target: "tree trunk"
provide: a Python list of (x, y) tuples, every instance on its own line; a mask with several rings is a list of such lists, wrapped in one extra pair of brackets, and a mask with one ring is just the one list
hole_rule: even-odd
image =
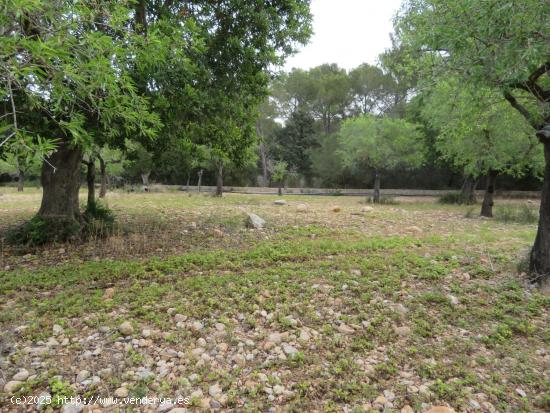
[(475, 191), (478, 182), (479, 181), (469, 174), (466, 174), (461, 190), (460, 201), (462, 204), (471, 205), (477, 202)]
[(103, 158), (99, 156), (100, 168), (100, 177), (101, 183), (99, 195), (99, 198), (103, 198), (106, 196), (107, 188), (107, 181), (106, 164)]
[(495, 188), (496, 178), (498, 174), (496, 171), (489, 171), (487, 175), (487, 183), (483, 201), (481, 209), (481, 216), (492, 218), (493, 217), (493, 213), (492, 209), (494, 204), (493, 199)]
[(87, 203), (89, 209), (95, 204), (95, 178), (96, 174), (95, 165), (95, 160), (92, 158), (86, 163), (87, 167), (87, 173), (86, 177), (87, 183), (88, 194)]
[(189, 193), (190, 191), (190, 186), (191, 174), (189, 171), (186, 185), (186, 192)]
[(80, 170), (83, 154), (82, 149), (78, 147), (72, 147), (66, 142), (62, 142), (55, 153), (49, 156), (42, 166), (41, 179), (43, 190), (41, 205), (37, 215), (46, 219), (57, 218), (76, 221), (80, 220), (79, 202), (80, 174)]
[(199, 194), (201, 190), (201, 186), (202, 180), (203, 170), (201, 169), (198, 173), (198, 182), (197, 184)]
[(281, 196), (283, 195), (282, 186), (282, 184), (279, 184), (278, 191), (278, 195)]
[(149, 180), (150, 172), (145, 172), (147, 173), (142, 173), (141, 175), (143, 186), (144, 191), (147, 192), (148, 192), (149, 188)]
[(529, 270), (531, 274), (531, 280), (541, 282), (550, 280), (550, 142), (547, 140), (543, 140), (545, 163), (544, 179), (541, 197), (538, 228), (536, 238), (530, 254)]
[(260, 155), (262, 166), (263, 186), (269, 186), (268, 166), (267, 163), (267, 155), (265, 147), (265, 145), (262, 141), (259, 146)]
[(374, 185), (373, 196), (373, 202), (375, 203), (379, 203), (380, 201), (380, 176), (378, 172), (379, 171), (375, 171)]
[(216, 189), (215, 196), (217, 196), (221, 197), (223, 194), (223, 166), (220, 162), (217, 169), (217, 174)]
[(17, 188), (18, 192), (23, 192), (24, 188), (24, 180), (25, 176), (23, 171), (22, 170), (18, 170), (18, 184)]

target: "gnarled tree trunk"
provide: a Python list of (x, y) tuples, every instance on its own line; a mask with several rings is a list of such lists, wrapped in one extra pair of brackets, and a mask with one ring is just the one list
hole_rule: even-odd
[(198, 173), (198, 181), (197, 183), (198, 191), (200, 194), (201, 189), (202, 179), (203, 171), (201, 168)]
[(79, 204), (80, 170), (83, 154), (81, 147), (73, 147), (67, 142), (62, 142), (54, 153), (42, 164), (41, 181), (43, 189), (43, 194), (40, 208), (37, 215), (46, 219), (61, 219), (79, 221), (80, 217)]
[(18, 184), (17, 188), (18, 192), (23, 192), (24, 188), (24, 180), (25, 176), (23, 171), (20, 168), (18, 171)]
[(461, 190), (460, 201), (462, 204), (471, 205), (477, 202), (475, 191), (478, 182), (479, 181), (469, 174), (466, 174), (464, 180)]
[(379, 203), (380, 201), (380, 175), (378, 171), (377, 170), (373, 173), (375, 174), (374, 179), (373, 201), (375, 203)]
[(92, 207), (95, 203), (95, 178), (96, 174), (95, 161), (92, 157), (87, 163), (86, 161), (87, 169), (87, 174), (86, 176), (88, 193), (87, 202), (88, 208)]
[(103, 198), (106, 196), (108, 181), (108, 179), (106, 171), (106, 163), (103, 158), (100, 156), (98, 157), (100, 164), (100, 182), (101, 180), (100, 187), (99, 198)]
[(487, 183), (483, 201), (480, 215), (486, 217), (493, 218), (493, 213), (492, 208), (493, 210), (494, 200), (493, 202), (495, 188), (496, 178), (498, 174), (496, 171), (490, 170), (487, 175)]
[(147, 173), (142, 173), (141, 175), (143, 186), (144, 191), (147, 192), (149, 191), (149, 180), (150, 172), (145, 172)]
[(529, 269), (531, 274), (531, 280), (541, 282), (550, 280), (550, 142), (547, 140), (543, 140), (545, 161), (545, 168), (544, 177), (539, 214), (539, 220), (537, 234), (530, 255)]
[(221, 163), (217, 165), (217, 172), (216, 189), (215, 196), (220, 196), (220, 198), (223, 194), (223, 163), (222, 165)]

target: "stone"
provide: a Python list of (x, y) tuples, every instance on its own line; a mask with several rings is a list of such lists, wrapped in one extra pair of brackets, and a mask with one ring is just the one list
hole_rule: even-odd
[(204, 325), (200, 322), (199, 321), (195, 321), (191, 324), (191, 328), (196, 331), (200, 331), (204, 329)]
[(64, 407), (61, 409), (61, 413), (80, 413), (84, 410), (84, 405), (79, 403), (68, 403), (62, 406)]
[(406, 337), (410, 335), (411, 334), (411, 330), (409, 327), (405, 326), (400, 326), (402, 327), (398, 327), (394, 328), (394, 332), (398, 335), (402, 337)]
[(406, 405), (401, 409), (400, 413), (414, 413), (414, 411), (411, 406), (407, 405)]
[(27, 380), (30, 374), (26, 369), (21, 369), (20, 371), (13, 376), (12, 380), (15, 381), (20, 381), (22, 382)]
[(449, 300), (451, 304), (451, 305), (455, 306), (459, 304), (459, 301), (457, 297), (450, 294), (446, 296)]
[(286, 205), (286, 201), (282, 199), (277, 199), (279, 200), (275, 200), (274, 203), (276, 205)]
[(217, 382), (209, 387), (209, 394), (212, 398), (217, 399), (222, 393), (222, 389), (221, 387)]
[(285, 390), (284, 386), (280, 385), (275, 385), (273, 388), (273, 392), (275, 395), (279, 395), (283, 394)]
[(270, 334), (269, 335), (267, 339), (268, 342), (271, 342), (275, 344), (280, 344), (282, 341), (282, 337), (280, 333), (275, 332)]
[(351, 275), (357, 276), (361, 276), (362, 275), (362, 271), (358, 269), (353, 269), (350, 271)]
[(296, 348), (288, 344), (283, 344), (283, 346), (282, 347), (285, 354), (290, 356), (293, 357), (298, 351)]
[(134, 329), (132, 325), (129, 321), (124, 321), (118, 328), (119, 331), (122, 335), (127, 336), (132, 335), (134, 331)]
[(339, 206), (335, 206), (331, 208), (331, 211), (335, 213), (337, 213), (341, 211), (341, 207)]
[(382, 395), (380, 395), (374, 400), (373, 404), (374, 406), (378, 405), (379, 406), (383, 406), (387, 403), (387, 399)]
[(112, 299), (115, 293), (115, 289), (112, 287), (110, 288), (105, 289), (103, 296), (104, 301), (105, 300), (109, 300)]
[(474, 410), (480, 410), (481, 408), (480, 404), (475, 400), (474, 399), (470, 399), (468, 402), (469, 407)]
[(80, 383), (90, 377), (90, 372), (86, 370), (81, 370), (77, 375), (75, 381), (78, 383)]
[(309, 341), (311, 339), (311, 335), (306, 331), (305, 330), (301, 330), (299, 338), (304, 341)]
[(188, 317), (182, 314), (175, 314), (174, 317), (174, 321), (177, 322), (184, 322), (186, 321)]
[(410, 226), (404, 229), (409, 232), (422, 233), (423, 231), (422, 229), (417, 226)]
[(257, 229), (262, 229), (266, 223), (266, 221), (257, 215), (253, 213), (247, 213), (248, 218), (247, 219), (247, 227)]
[(527, 395), (525, 391), (520, 388), (516, 388), (515, 390), (518, 395), (523, 398), (527, 397)]
[(125, 387), (120, 387), (115, 390), (114, 395), (119, 398), (126, 398), (128, 395), (128, 389)]
[(176, 408), (169, 411), (171, 413), (189, 413), (187, 409), (185, 408)]
[(59, 335), (63, 334), (64, 330), (60, 325), (56, 324), (54, 325), (53, 326), (53, 331), (54, 335)]
[(143, 339), (144, 338), (148, 338), (150, 337), (152, 333), (151, 334), (151, 330), (147, 329), (143, 329), (141, 334), (142, 334)]
[(224, 232), (219, 229), (215, 228), (213, 231), (214, 236), (218, 238), (222, 238), (224, 236)]
[(13, 393), (17, 391), (18, 389), (22, 387), (24, 383), (21, 381), (14, 380), (7, 382), (4, 386), (4, 392), (9, 393)]
[(306, 213), (308, 210), (308, 206), (305, 204), (302, 203), (297, 205), (296, 210), (299, 213)]
[(427, 410), (423, 411), (423, 413), (456, 413), (454, 409), (444, 406), (435, 406)]
[(374, 209), (373, 207), (369, 206), (364, 206), (361, 208), (361, 212), (365, 213), (368, 212), (373, 211)]
[(355, 330), (351, 327), (347, 325), (344, 322), (337, 327), (337, 332), (338, 330), (341, 334), (350, 335), (355, 333)]

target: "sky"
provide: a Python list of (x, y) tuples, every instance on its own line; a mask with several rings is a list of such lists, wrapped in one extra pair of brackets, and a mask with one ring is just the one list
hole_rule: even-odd
[(335, 63), (348, 70), (365, 63), (376, 64), (378, 55), (391, 46), (389, 34), (392, 30), (391, 20), (394, 14), (399, 8), (402, 0), (312, 0), (311, 9), (313, 16), (313, 27), (314, 33), (308, 45), (301, 47), (297, 54), (287, 59), (284, 70), (289, 71), (294, 67), (306, 69), (325, 63)]

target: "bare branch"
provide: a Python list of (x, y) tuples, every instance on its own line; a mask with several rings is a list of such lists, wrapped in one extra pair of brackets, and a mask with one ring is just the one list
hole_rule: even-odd
[(525, 117), (531, 126), (537, 130), (538, 130), (543, 126), (534, 119), (532, 115), (524, 106), (520, 104), (514, 96), (509, 92), (505, 91), (504, 94), (505, 99), (510, 103), (512, 107), (516, 109), (521, 115)]

